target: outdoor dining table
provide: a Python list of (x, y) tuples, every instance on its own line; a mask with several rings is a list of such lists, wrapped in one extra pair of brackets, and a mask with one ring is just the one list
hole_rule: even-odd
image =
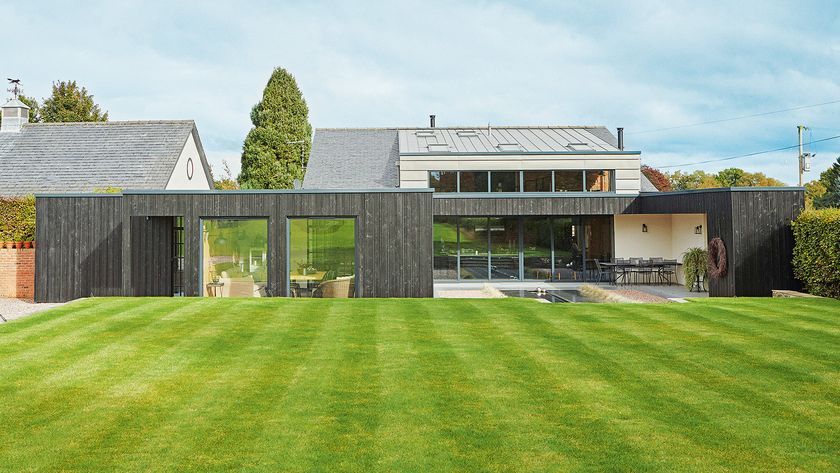
[[(621, 277), (621, 284), (628, 284), (628, 278), (629, 270), (649, 268), (651, 273), (656, 272), (657, 275), (660, 275), (662, 270), (669, 267), (674, 267), (681, 266), (681, 263), (674, 261), (664, 261), (654, 262), (650, 260), (643, 260), (636, 262), (627, 261), (623, 262), (603, 262), (599, 264), (611, 269), (614, 278), (610, 281), (618, 285), (618, 278)], [(673, 283), (669, 278), (668, 283), (671, 284)]]

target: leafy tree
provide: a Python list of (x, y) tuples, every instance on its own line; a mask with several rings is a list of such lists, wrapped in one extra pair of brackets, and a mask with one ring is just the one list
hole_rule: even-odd
[(819, 181), (825, 189), (825, 193), (814, 200), (814, 207), (818, 209), (827, 208), (840, 208), (840, 157), (838, 157), (836, 162), (831, 165), (828, 169), (821, 173)]
[(251, 120), (254, 126), (245, 139), (241, 161), (242, 169), (238, 181), (243, 188), (292, 188), (295, 179), (303, 179), (305, 165), (308, 160), (311, 144), (312, 128), (308, 120), (308, 107), (293, 76), (283, 68), (275, 68), (264, 90), (262, 100), (253, 107), (251, 114)]
[(672, 190), (672, 185), (668, 176), (657, 169), (646, 165), (642, 165), (641, 171), (659, 191), (666, 192)]
[(45, 122), (87, 122), (108, 121), (108, 112), (102, 113), (99, 106), (94, 102), (93, 97), (84, 87), (79, 87), (75, 81), (61, 81), (52, 84), (52, 94), (49, 98), (45, 99), (40, 111), (41, 119)]
[(825, 194), (827, 189), (823, 183), (819, 180), (814, 180), (804, 184), (805, 190), (805, 205), (806, 209), (814, 209), (814, 201), (817, 200)]
[(673, 190), (685, 190), (696, 189), (713, 188), (720, 187), (714, 176), (701, 170), (698, 170), (688, 173), (681, 171), (676, 171), (667, 175), (672, 183)]
[(745, 173), (742, 169), (736, 168), (729, 168), (721, 171), (717, 173), (715, 177), (716, 181), (720, 184), (720, 187), (738, 187), (743, 178)]
[(222, 178), (218, 180), (214, 179), (214, 188), (218, 190), (235, 190), (239, 189), (239, 184), (233, 177), (229, 165), (229, 163), (225, 160), (222, 161), (224, 172)]
[(676, 171), (670, 174), (665, 173), (670, 179), (675, 190), (699, 189), (711, 188), (730, 187), (774, 187), (785, 186), (785, 183), (777, 179), (769, 177), (760, 172), (751, 173), (739, 168), (728, 168), (714, 174), (706, 173), (705, 171), (699, 170), (688, 173), (680, 171)]
[[(36, 99), (22, 95), (17, 98), (25, 104), (30, 107), (29, 112), (29, 122), (32, 123), (41, 122), (40, 113), (40, 108), (39, 104)], [(0, 117), (0, 123), (2, 123), (2, 117)]]

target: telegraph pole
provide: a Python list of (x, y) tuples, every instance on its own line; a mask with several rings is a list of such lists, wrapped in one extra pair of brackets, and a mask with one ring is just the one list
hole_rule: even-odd
[(807, 128), (802, 125), (798, 125), (797, 128), (798, 132), (799, 146), (798, 169), (799, 173), (799, 187), (803, 187), (803, 176), (804, 160), (803, 137), (803, 133)]

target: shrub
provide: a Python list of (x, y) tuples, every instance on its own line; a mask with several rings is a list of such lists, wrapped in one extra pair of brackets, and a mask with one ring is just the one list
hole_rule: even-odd
[(35, 201), (34, 196), (29, 196), (25, 197), (0, 197), (0, 240), (5, 241), (34, 241), (35, 237)]
[(801, 214), (793, 224), (793, 230), (795, 242), (793, 257), (794, 274), (804, 284), (806, 291), (812, 294), (829, 297), (840, 298), (840, 209), (825, 209), (821, 210), (807, 210)]
[(684, 282), (687, 289), (692, 290), (697, 280), (704, 281), (708, 278), (708, 254), (707, 250), (697, 247), (687, 249), (683, 256), (683, 262)]

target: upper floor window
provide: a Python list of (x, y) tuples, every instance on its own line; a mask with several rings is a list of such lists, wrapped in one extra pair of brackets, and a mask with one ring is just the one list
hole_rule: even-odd
[(437, 192), (467, 192), (471, 193), (494, 192), (512, 193), (525, 192), (614, 192), (614, 172), (610, 170), (532, 170), (527, 171), (429, 171), (429, 186)]

